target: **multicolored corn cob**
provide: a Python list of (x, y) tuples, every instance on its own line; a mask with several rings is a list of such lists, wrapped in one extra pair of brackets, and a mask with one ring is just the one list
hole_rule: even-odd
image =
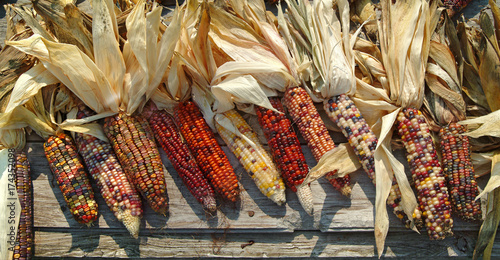
[[(330, 119), (337, 124), (353, 149), (366, 173), (375, 185), (375, 173), (374, 154), (378, 141), (376, 136), (351, 99), (345, 94), (335, 96), (324, 102), (324, 108)], [(393, 210), (394, 214), (408, 226), (410, 222), (401, 205), (401, 192), (395, 178), (394, 177), (392, 184), (391, 190), (388, 198), (387, 203)], [(417, 209), (413, 216), (417, 228), (423, 225), (419, 219), (420, 213)]]
[(447, 180), (449, 192), (454, 210), (463, 220), (470, 221), (480, 220), (482, 217), (480, 200), (476, 201), (475, 200), (479, 193), (477, 183), (474, 176), (474, 169), (471, 161), (469, 140), (468, 136), (462, 135), (465, 131), (465, 127), (455, 123), (450, 124), (441, 128), (439, 134), (441, 147), (443, 171)]
[(215, 212), (217, 207), (213, 188), (210, 185), (198, 166), (186, 143), (182, 138), (176, 125), (172, 117), (164, 110), (155, 110), (149, 118), (149, 123), (151, 126), (156, 140), (161, 146), (167, 155), (170, 161), (188, 189), (195, 198), (202, 204), (204, 209), (209, 212)]
[(472, 0), (444, 0), (443, 3), (443, 4), (447, 10), (448, 14), (450, 17), (459, 12), (469, 4)]
[(162, 161), (153, 136), (151, 128), (145, 118), (138, 116), (129, 116), (124, 112), (120, 112), (114, 116), (105, 118), (104, 126), (104, 130), (126, 174), (128, 179), (146, 200), (153, 210), (160, 214), (166, 214), (168, 210), (168, 203), (163, 165)]
[(70, 136), (62, 132), (49, 137), (44, 144), (45, 155), (49, 163), (50, 168), (53, 173), (70, 211), (77, 222), (89, 225), (97, 219), (98, 210), (98, 206), (94, 198), (94, 193), (91, 186), (90, 181), (80, 158), (77, 153), (76, 145)]
[(222, 114), (231, 121), (241, 134), (253, 142), (253, 146), (245, 139), (228, 130), (216, 121), (216, 126), (218, 133), (252, 178), (261, 192), (278, 205), (282, 205), (286, 201), (285, 192), (285, 186), (282, 179), (271, 158), (261, 145), (257, 136), (240, 114), (234, 110), (230, 110)]
[(415, 185), (417, 192), (417, 196), (422, 214), (429, 235), (431, 239), (443, 239), (452, 234), (453, 221), (451, 217), (451, 203), (448, 196), (448, 190), (446, 186), (446, 182), (428, 126), (423, 115), (419, 110), (412, 108), (405, 108), (399, 114), (397, 119), (398, 133), (402, 139), (407, 152), (407, 158)]
[[(297, 126), (300, 132), (306, 141), (308, 146), (316, 160), (319, 161), (325, 153), (333, 149), (335, 145), (309, 94), (302, 88), (298, 87), (288, 88), (285, 94), (284, 102), (293, 121)], [(350, 179), (349, 175), (339, 178), (333, 178), (334, 172), (330, 172), (325, 176), (333, 186), (335, 188), (345, 196), (349, 196), (351, 192)]]
[(16, 241), (14, 248), (13, 259), (31, 259), (33, 255), (34, 236), (33, 229), (33, 199), (32, 182), (30, 174), (30, 167), (28, 159), (24, 151), (16, 151), (15, 156), (15, 171), (17, 192), (21, 208), (21, 213)]
[(309, 171), (300, 143), (292, 127), (291, 121), (285, 116), (283, 106), (278, 97), (271, 97), (269, 100), (271, 104), (279, 113), (263, 107), (255, 106), (255, 110), (258, 118), (259, 123), (263, 129), (264, 134), (268, 142), (273, 158), (281, 172), (283, 178), (288, 187), (293, 191), (297, 193), (300, 203), (307, 213), (311, 215), (313, 211), (313, 200), (311, 191), (309, 185), (300, 186), (302, 189), (296, 189), (305, 179)]
[(213, 187), (217, 194), (227, 201), (235, 202), (239, 200), (240, 190), (238, 183), (238, 179), (226, 155), (217, 142), (213, 133), (203, 117), (201, 112), (194, 102), (190, 101), (185, 101), (178, 104), (175, 109), (175, 113), (174, 117), (181, 133), (185, 139), (200, 168)]
[[(136, 190), (128, 180), (127, 177), (118, 161), (117, 157), (109, 143), (101, 140), (91, 135), (80, 133), (75, 133), (75, 140), (78, 150), (84, 161), (90, 174), (96, 182), (103, 197), (106, 203), (117, 219), (123, 223), (132, 236), (137, 237), (139, 233), (140, 219), (142, 216), (142, 202)], [(77, 114), (77, 118), (84, 118), (94, 114), (89, 109), (82, 107)]]

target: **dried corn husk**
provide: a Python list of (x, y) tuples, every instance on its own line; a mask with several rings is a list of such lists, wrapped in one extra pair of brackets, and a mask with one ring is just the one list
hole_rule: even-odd
[[(95, 60), (73, 45), (56, 43), (37, 35), (23, 41), (13, 41), (7, 43), (21, 50), (38, 58), (47, 69), (89, 107), (99, 114), (92, 119), (105, 117), (122, 110), (130, 114), (141, 109), (156, 89), (163, 78), (178, 37), (175, 37), (178, 26), (176, 27), (178, 15), (174, 15), (173, 21), (162, 35), (159, 30), (160, 26), (161, 8), (156, 5), (145, 15), (146, 4), (141, 2), (135, 6), (131, 14), (127, 17), (128, 37), (122, 52), (118, 46), (119, 33), (113, 2), (108, 0), (93, 1), (94, 15), (92, 31), (93, 39), (93, 52)], [(77, 125), (77, 121), (64, 125), (70, 127)]]

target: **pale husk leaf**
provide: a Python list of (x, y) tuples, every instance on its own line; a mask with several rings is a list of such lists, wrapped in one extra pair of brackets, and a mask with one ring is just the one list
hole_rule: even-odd
[(234, 108), (234, 102), (254, 104), (271, 110), (276, 111), (271, 105), (267, 96), (255, 78), (249, 75), (231, 75), (218, 84), (211, 86), (211, 90), (216, 100), (214, 107), (217, 113), (222, 113)]
[(428, 57), (431, 32), (434, 28), (432, 23), (433, 19), (432, 12), (427, 1), (397, 1), (393, 3), (390, 1), (381, 1), (382, 11), (382, 22), (379, 21), (379, 36), (383, 62), (387, 73), (387, 77), (389, 81), (391, 100), (400, 106), (420, 108), (423, 102), (424, 94), (424, 83), (425, 71)]
[(23, 129), (0, 129), (0, 150), (5, 149), (10, 149), (12, 148), (18, 150), (23, 149), (26, 143), (26, 137), (25, 130)]
[[(95, 64), (106, 80), (111, 88), (112, 88), (115, 96), (121, 93), (125, 71), (125, 64), (118, 43), (118, 28), (114, 11), (112, 0), (93, 0), (93, 10), (94, 10), (92, 26), (93, 44), (95, 60)], [(95, 112), (99, 113), (103, 110), (94, 110)], [(94, 108), (82, 99), (89, 107)], [(121, 99), (118, 95), (115, 99)], [(112, 94), (110, 93), (101, 93), (104, 94)], [(117, 109), (111, 111), (118, 111)]]
[(490, 173), (492, 168), (491, 162), (494, 155), (494, 152), (489, 152), (485, 153), (471, 153), (471, 161), (474, 167), (474, 173), (476, 178), (486, 175)]
[(4, 112), (6, 114), (10, 113), (18, 106), (23, 104), (39, 92), (39, 90), (45, 86), (57, 83), (60, 81), (56, 78), (49, 72), (46, 69), (41, 63), (39, 63), (21, 75), (16, 82), (11, 95), (10, 99)]
[(465, 134), (471, 137), (475, 138), (483, 136), (489, 136), (500, 137), (500, 128), (498, 127), (500, 123), (500, 110), (497, 110), (486, 115), (472, 119), (469, 119), (458, 122), (463, 125), (473, 125), (480, 124), (481, 126), (475, 130)]
[(334, 177), (336, 178), (343, 177), (348, 174), (354, 172), (361, 167), (356, 155), (350, 146), (345, 143), (343, 143), (327, 152), (321, 157), (316, 166), (311, 169), (301, 185), (302, 186), (307, 185), (312, 182), (322, 177), (328, 173), (335, 171)]
[(492, 165), (491, 171), (491, 175), (489, 179), (487, 184), (483, 190), (476, 198), (476, 200), (487, 194), (491, 193), (493, 190), (497, 189), (500, 185), (500, 152), (495, 152), (495, 154), (492, 158), (491, 166)]
[(119, 98), (117, 94), (103, 74), (91, 59), (79, 50), (76, 46), (51, 42), (43, 38), (39, 35), (34, 35), (28, 39), (17, 41), (9, 41), (8, 44), (26, 53), (37, 57), (44, 65), (47, 69), (88, 106), (96, 112), (100, 113), (104, 111), (119, 111)]

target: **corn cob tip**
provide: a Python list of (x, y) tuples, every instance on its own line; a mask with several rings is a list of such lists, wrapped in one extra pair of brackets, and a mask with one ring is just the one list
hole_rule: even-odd
[(313, 215), (313, 198), (311, 189), (309, 185), (301, 185), (297, 186), (297, 191), (296, 193), (298, 197), (299, 201), (301, 205), (308, 215)]
[(135, 216), (133, 215), (129, 212), (125, 212), (121, 215), (122, 217), (122, 222), (126, 228), (135, 239), (137, 239), (139, 234), (140, 226), (140, 222), (141, 218), (139, 216)]
[(342, 187), (340, 191), (342, 195), (349, 197), (351, 194), (352, 190), (351, 186), (346, 186)]
[(270, 199), (278, 205), (280, 206), (286, 203), (286, 197), (284, 189), (279, 189), (281, 190), (276, 190), (274, 194), (270, 195), (269, 198)]
[(215, 198), (212, 196), (206, 196), (202, 199), (202, 203), (204, 210), (210, 213), (216, 212), (215, 211), (217, 210), (217, 206)]

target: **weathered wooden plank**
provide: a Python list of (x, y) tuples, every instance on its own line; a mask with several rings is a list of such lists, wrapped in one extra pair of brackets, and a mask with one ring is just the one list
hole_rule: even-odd
[[(311, 231), (303, 231), (291, 233), (284, 233), (272, 235), (257, 233), (237, 233), (211, 234), (195, 233), (171, 234), (167, 232), (162, 234), (151, 234), (146, 237), (142, 235), (137, 241), (124, 233), (118, 233), (102, 231), (94, 232), (74, 231), (70, 233), (58, 231), (54, 232), (44, 229), (36, 232), (36, 244), (35, 253), (37, 257), (90, 257), (99, 258), (103, 257), (122, 258), (153, 258), (190, 257), (194, 258), (215, 257), (238, 257), (245, 258), (278, 257), (297, 258), (320, 257), (376, 257), (375, 242), (371, 232), (334, 233), (322, 233)], [(436, 257), (442, 258), (450, 256), (471, 257), (477, 232), (461, 232), (452, 237), (442, 241), (421, 240), (417, 233), (395, 232), (388, 235), (386, 243), (385, 256), (394, 257), (422, 257), (429, 259)], [(500, 238), (497, 237), (493, 250), (493, 257), (500, 257)]]

